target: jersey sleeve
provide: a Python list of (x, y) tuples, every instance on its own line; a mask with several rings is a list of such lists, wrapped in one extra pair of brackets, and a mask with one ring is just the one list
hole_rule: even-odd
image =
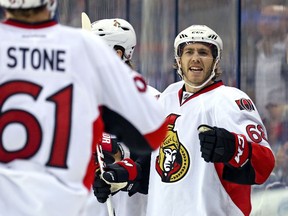
[(145, 81), (140, 74), (132, 70), (120, 60), (120, 59), (106, 44), (102, 43), (97, 48), (97, 50), (92, 50), (95, 55), (96, 51), (99, 55), (95, 56), (95, 60), (98, 64), (94, 71), (97, 72), (97, 83), (95, 83), (101, 117), (103, 121), (105, 132), (116, 135), (120, 141), (125, 143), (130, 150), (140, 154), (147, 154), (158, 147), (166, 134), (165, 117), (162, 108), (158, 103), (155, 97), (148, 93), (148, 89)]
[(275, 158), (268, 142), (266, 129), (258, 113), (257, 109), (252, 101), (245, 93), (236, 90), (234, 96), (235, 97), (227, 97), (221, 102), (223, 107), (223, 105), (228, 112), (224, 112), (219, 109), (215, 112), (219, 112), (217, 120), (220, 126), (227, 129), (231, 132), (242, 134), (246, 137), (247, 141), (251, 143), (251, 149), (248, 162), (242, 168), (236, 168), (226, 164), (224, 165), (223, 174), (223, 179), (240, 184), (260, 184), (264, 183), (272, 171), (275, 165)]
[(158, 99), (161, 93), (155, 88), (149, 85), (147, 85), (148, 89), (148, 92), (152, 95)]

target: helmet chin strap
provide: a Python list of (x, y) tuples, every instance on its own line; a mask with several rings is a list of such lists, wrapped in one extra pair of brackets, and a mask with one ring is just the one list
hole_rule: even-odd
[(50, 12), (50, 17), (52, 20), (55, 16), (55, 14), (57, 6), (57, 0), (53, 1), (47, 3), (47, 7)]
[(215, 70), (216, 66), (219, 61), (219, 58), (217, 58), (214, 64), (212, 71), (210, 75), (205, 82), (198, 86), (195, 85), (188, 81), (188, 79), (186, 80), (184, 79), (184, 75), (187, 78), (183, 72), (182, 71), (180, 63), (179, 58), (177, 59), (178, 69), (178, 73), (182, 79), (189, 87), (198, 89), (204, 87), (207, 83), (211, 81), (215, 75)]

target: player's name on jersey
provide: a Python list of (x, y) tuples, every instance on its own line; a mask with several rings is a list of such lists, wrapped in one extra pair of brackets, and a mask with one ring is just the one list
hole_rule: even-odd
[(68, 68), (67, 69), (69, 58), (69, 53), (68, 49), (64, 48), (58, 48), (46, 46), (44, 47), (34, 47), (22, 45), (18, 46), (13, 45), (9, 46), (6, 46), (4, 50), (1, 50), (1, 56), (2, 67), (5, 67), (6, 70), (19, 72), (31, 71), (54, 72), (58, 72), (62, 73), (66, 72)]

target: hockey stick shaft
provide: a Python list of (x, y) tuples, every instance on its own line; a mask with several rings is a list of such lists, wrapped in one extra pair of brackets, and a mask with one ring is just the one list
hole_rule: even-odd
[[(84, 29), (90, 31), (91, 31), (91, 23), (90, 19), (86, 13), (84, 12), (82, 12), (81, 15), (81, 19), (82, 29)], [(101, 174), (102, 174), (104, 170), (103, 171), (104, 165), (104, 157), (101, 146), (99, 143), (96, 148), (97, 152), (97, 157), (100, 168)], [(111, 199), (111, 195), (109, 195), (107, 201), (106, 200), (107, 205), (108, 213), (109, 216), (116, 216), (112, 204)]]
[[(82, 29), (84, 29), (88, 31), (91, 31), (91, 22), (89, 17), (88, 16), (85, 12), (82, 12), (81, 15), (81, 19)], [(103, 171), (104, 165), (104, 157), (101, 146), (99, 143), (96, 148), (97, 152), (97, 157), (100, 168), (101, 174), (102, 174), (104, 170)], [(107, 205), (108, 213), (109, 216), (115, 216), (115, 212), (113, 208), (111, 199), (111, 195), (109, 195), (107, 201), (106, 200)]]

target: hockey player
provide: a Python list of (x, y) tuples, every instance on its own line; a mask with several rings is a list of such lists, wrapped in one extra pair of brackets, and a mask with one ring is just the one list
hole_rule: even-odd
[[(117, 18), (112, 18), (110, 19), (104, 19), (96, 21), (92, 23), (92, 32), (97, 35), (103, 38), (111, 48), (113, 48), (117, 54), (122, 60), (124, 62), (132, 68), (133, 68), (132, 62), (132, 58), (133, 54), (136, 44), (136, 35), (133, 27), (130, 23), (123, 19)], [(114, 209), (117, 216), (146, 216), (147, 195), (140, 193), (133, 195), (133, 197), (129, 197), (126, 192), (121, 192), (116, 194), (111, 197)], [(129, 148), (128, 150), (123, 143), (117, 142), (117, 139), (109, 138), (109, 135), (105, 134), (104, 143), (103, 151), (107, 150), (107, 143), (114, 146), (109, 148), (111, 152), (113, 148), (113, 153), (117, 155), (117, 145), (123, 150), (121, 151), (118, 147), (118, 152), (121, 152), (122, 152), (120, 160), (130, 156)], [(96, 201), (93, 194), (87, 206), (86, 216), (95, 215), (96, 209), (101, 209), (101, 215), (97, 214), (100, 216), (108, 216), (106, 205), (101, 204)], [(160, 92), (154, 88), (148, 85), (148, 92), (155, 97), (159, 96)], [(133, 153), (131, 157), (134, 161), (138, 157)], [(108, 160), (111, 158), (107, 155), (107, 151), (105, 155), (109, 157)], [(101, 181), (100, 179), (96, 179), (96, 181)], [(106, 162), (106, 164), (110, 162)], [(98, 184), (99, 182), (95, 183)]]
[[(117, 55), (132, 69), (134, 69), (132, 62), (132, 57), (137, 43), (135, 31), (132, 25), (127, 21), (123, 19), (117, 18), (112, 18), (110, 19), (104, 19), (96, 21), (92, 23), (91, 28), (92, 32), (97, 35), (104, 39), (109, 46), (115, 50)], [(158, 90), (153, 87), (148, 85), (148, 90), (152, 96), (158, 97), (160, 93)]]
[[(266, 130), (262, 122), (255, 105), (245, 93), (236, 88), (225, 86), (222, 81), (217, 79), (221, 76), (220, 62), (223, 44), (219, 35), (207, 26), (203, 25), (192, 25), (179, 33), (174, 42), (176, 65), (179, 74), (183, 81), (172, 84), (160, 95), (159, 102), (163, 104), (168, 125), (168, 131), (166, 137), (158, 150), (152, 153), (151, 160), (148, 199), (147, 216), (186, 216), (195, 215), (248, 216), (251, 211), (251, 185), (264, 183), (269, 176), (275, 165), (275, 160), (267, 139)], [(106, 181), (117, 183), (126, 181), (130, 183), (139, 181), (143, 167), (132, 171), (120, 161), (106, 168), (103, 177)], [(124, 160), (124, 164), (133, 162)], [(124, 174), (127, 174), (126, 180)]]
[(163, 111), (155, 99), (148, 92), (144, 79), (138, 74), (131, 71), (100, 38), (87, 32), (58, 24), (52, 17), (56, 7), (56, 0), (0, 0), (0, 5), (5, 11), (6, 19), (0, 25), (0, 63), (0, 179), (0, 215), (11, 216), (79, 216), (87, 200), (94, 173), (92, 169), (94, 149), (104, 130), (119, 137), (133, 151), (137, 153), (148, 154), (154, 149), (158, 148), (166, 133)]

